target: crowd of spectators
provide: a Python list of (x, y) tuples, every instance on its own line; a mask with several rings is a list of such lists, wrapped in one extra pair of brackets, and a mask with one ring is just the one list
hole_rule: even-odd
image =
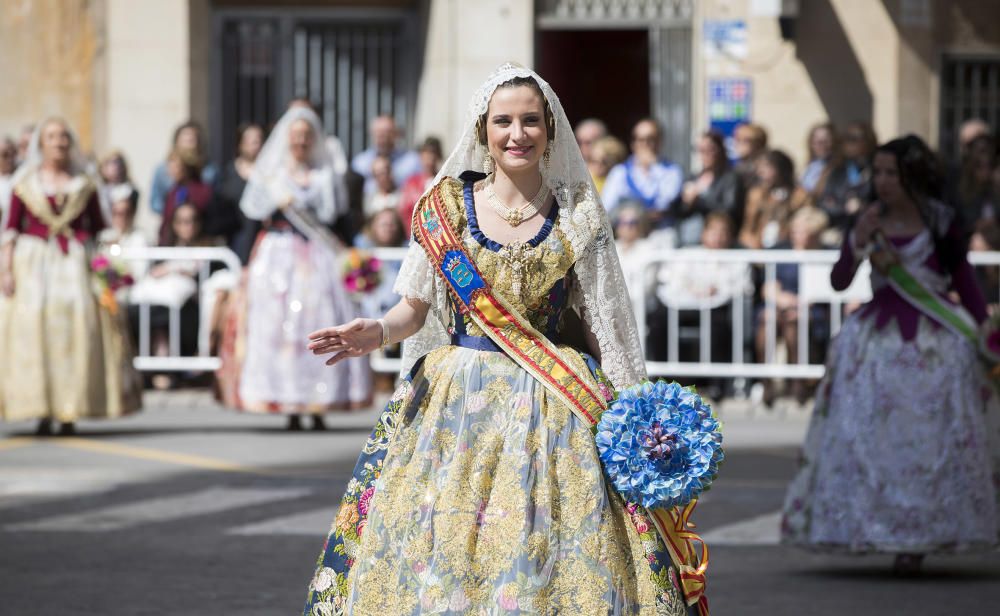
[[(795, 249), (838, 248), (858, 213), (872, 201), (872, 160), (878, 140), (870, 125), (857, 121), (841, 127), (825, 121), (812, 127), (804, 138), (803, 167), (797, 170), (791, 153), (772, 147), (765, 127), (750, 123), (738, 126), (728, 140), (712, 130), (699, 134), (694, 143), (693, 172), (685, 174), (686, 162), (664, 159), (664, 133), (656, 119), (646, 118), (634, 124), (627, 145), (611, 134), (602, 120), (589, 118), (576, 125), (576, 139), (611, 220), (633, 299), (644, 298), (647, 321), (647, 355), (650, 360), (726, 361), (732, 358), (731, 310), (734, 302), (751, 296), (745, 345), (746, 352), (760, 361), (765, 353), (763, 305), (776, 305), (774, 328), (787, 361), (798, 360), (798, 263), (779, 264), (773, 282), (766, 283), (762, 270), (738, 264), (681, 261), (643, 269), (641, 256), (668, 249)], [(136, 228), (141, 193), (123, 152), (112, 150), (95, 162), (108, 227), (98, 238), (102, 246), (229, 246), (246, 265), (263, 224), (242, 214), (239, 202), (268, 130), (257, 124), (240, 125), (230, 159), (219, 165), (208, 159), (204, 131), (195, 121), (177, 126), (149, 185), (148, 206), (162, 221), (153, 237)], [(415, 150), (407, 147), (392, 116), (377, 116), (369, 126), (369, 147), (348, 160), (332, 135), (326, 140), (341, 179), (337, 193), (350, 207), (330, 228), (344, 245), (366, 248), (406, 246), (413, 207), (441, 168), (445, 152), (439, 138), (427, 137)], [(957, 210), (972, 251), (1000, 250), (1000, 170), (996, 138), (987, 123), (971, 119), (960, 128), (958, 157), (941, 163), (947, 182), (943, 199)], [(191, 263), (134, 263), (135, 298), (165, 306), (183, 306), (183, 328), (198, 328), (197, 266)], [(15, 138), (0, 138), (0, 207), (9, 202), (12, 176), (33, 132), (29, 125)], [(364, 313), (378, 314), (394, 301), (389, 267), (384, 285), (366, 301)], [(823, 340), (829, 333), (829, 309), (810, 309), (810, 339)], [(979, 278), (988, 298), (1000, 297), (1000, 274), (984, 269)], [(152, 343), (161, 350), (165, 343), (166, 317), (154, 311)], [(707, 352), (695, 333), (707, 313), (712, 331)], [(669, 341), (668, 314), (677, 310), (679, 341)], [(818, 361), (823, 348), (809, 346), (810, 360)], [(194, 352), (190, 336), (182, 336), (185, 353)]]
[[(227, 246), (247, 265), (260, 232), (269, 223), (247, 219), (239, 203), (267, 135), (267, 128), (257, 124), (240, 125), (230, 158), (222, 165), (208, 159), (204, 130), (197, 122), (187, 121), (175, 128), (162, 161), (155, 168), (148, 189), (148, 207), (158, 218), (158, 229), (140, 229), (136, 224), (140, 203), (140, 182), (130, 174), (127, 157), (116, 149), (93, 161), (92, 176), (98, 181), (106, 227), (97, 239), (100, 248), (118, 254), (122, 248)], [(343, 245), (362, 248), (403, 247), (408, 243), (410, 217), (417, 201), (440, 167), (443, 159), (441, 140), (429, 136), (417, 150), (406, 148), (392, 116), (378, 116), (370, 122), (370, 146), (348, 162), (337, 139), (329, 135), (327, 144), (340, 176), (337, 197), (347, 201), (346, 213), (330, 229)], [(156, 355), (168, 355), (168, 331), (171, 309), (179, 310), (181, 352), (186, 355), (198, 353), (200, 330), (212, 321), (205, 316), (206, 290), (199, 287), (202, 263), (180, 260), (147, 263), (140, 260), (128, 262), (135, 284), (121, 291), (119, 299), (128, 305), (133, 332), (138, 339), (139, 303), (149, 304), (150, 351)], [(26, 126), (17, 140), (0, 138), (0, 218), (5, 218), (12, 188), (11, 180), (19, 162), (25, 158), (34, 126)], [(389, 266), (380, 287), (366, 298), (363, 312), (375, 315), (394, 303), (392, 286), (395, 270)], [(168, 387), (174, 380), (160, 377), (153, 384)], [(290, 105), (309, 105), (308, 101), (295, 100)]]
[[(694, 173), (683, 176), (680, 165), (661, 156), (663, 131), (654, 119), (642, 119), (632, 127), (629, 151), (594, 118), (578, 124), (576, 137), (611, 218), (633, 299), (645, 298), (647, 359), (728, 362), (732, 354), (731, 308), (736, 301), (748, 303), (745, 348), (747, 360), (764, 361), (766, 350), (766, 306), (774, 306), (772, 327), (778, 338), (778, 350), (789, 363), (799, 360), (799, 263), (780, 263), (773, 281), (766, 283), (764, 268), (724, 262), (677, 260), (643, 272), (642, 259), (630, 258), (666, 248), (733, 249), (838, 249), (859, 213), (873, 202), (872, 163), (878, 140), (870, 124), (855, 121), (840, 127), (828, 122), (818, 123), (807, 132), (800, 171), (789, 152), (770, 147), (766, 128), (752, 123), (738, 126), (728, 142), (714, 130), (701, 133), (694, 144)], [(954, 160), (941, 160), (941, 171), (946, 179), (943, 200), (955, 208), (972, 251), (1000, 250), (1000, 173), (996, 140), (989, 126), (975, 119), (960, 127), (960, 155)], [(809, 362), (821, 362), (830, 333), (829, 306), (809, 306)], [(1000, 275), (990, 268), (979, 274), (986, 297), (1000, 298)], [(797, 381), (791, 391), (801, 399), (809, 394), (808, 387)], [(700, 344), (700, 333), (707, 325), (711, 332), (708, 344)], [(675, 327), (669, 327), (670, 311), (676, 311)], [(670, 341), (670, 332), (675, 330), (680, 340)]]

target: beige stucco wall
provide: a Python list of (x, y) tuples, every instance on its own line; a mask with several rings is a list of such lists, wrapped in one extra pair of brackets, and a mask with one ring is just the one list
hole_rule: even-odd
[[(418, 141), (431, 134), (442, 137), (446, 149), (450, 149), (460, 137), (468, 103), (475, 90), (496, 67), (510, 60), (530, 67), (533, 57), (534, 10), (533, 0), (512, 0), (501, 2), (490, 0), (432, 0), (430, 4), (422, 76), (419, 84), (415, 118), (414, 137)], [(489, 24), (489, 27), (470, 27), (469, 24)]]
[[(812, 124), (830, 119), (841, 125), (857, 119), (871, 122), (879, 136), (893, 134), (900, 128), (898, 33), (884, 3), (872, 0), (813, 0), (802, 2), (794, 41), (781, 39), (777, 18), (751, 15), (749, 0), (706, 0), (696, 4), (694, 57), (699, 59), (695, 92), (695, 127), (707, 126), (705, 103), (707, 80), (716, 77), (749, 77), (753, 82), (751, 118), (768, 129), (772, 146), (786, 151), (800, 166), (806, 161), (805, 137)], [(701, 25), (704, 19), (745, 19), (748, 31), (748, 48), (745, 59), (703, 60)]]
[(0, 73), (3, 77), (4, 96), (0, 96), (0, 134), (16, 138), (23, 126), (53, 115), (64, 117), (78, 134), (82, 146), (86, 151), (94, 148), (97, 129), (102, 125), (99, 115), (102, 100), (99, 65), (104, 56), (103, 0), (5, 0), (0, 7), (0, 38), (3, 42), (4, 53), (0, 54)]
[(140, 224), (147, 229), (156, 225), (145, 213), (152, 174), (155, 167), (167, 154), (174, 127), (188, 118), (190, 113), (191, 74), (189, 63), (189, 0), (107, 0), (108, 95), (107, 100), (108, 131), (107, 146), (123, 150), (128, 157), (132, 175), (142, 195)]
[(804, 138), (811, 124), (829, 119), (841, 126), (856, 119), (870, 122), (881, 140), (912, 131), (937, 146), (939, 131), (940, 67), (943, 53), (1000, 55), (1000, 4), (975, 0), (931, 1), (925, 17), (904, 17), (900, 0), (800, 0), (794, 41), (782, 41), (776, 18), (751, 15), (751, 0), (704, 0), (696, 4), (695, 58), (702, 58), (701, 22), (705, 19), (745, 19), (748, 27), (748, 54), (744, 60), (698, 61), (695, 94), (695, 127), (706, 126), (705, 89), (708, 78), (727, 76), (750, 77), (753, 81), (752, 118), (768, 128), (773, 146), (785, 149), (801, 166), (806, 156)]

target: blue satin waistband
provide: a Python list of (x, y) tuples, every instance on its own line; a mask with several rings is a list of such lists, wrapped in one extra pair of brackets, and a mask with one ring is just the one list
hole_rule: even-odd
[[(451, 345), (482, 351), (497, 352), (503, 352), (501, 348), (491, 339), (485, 336), (475, 336), (456, 333), (451, 335)], [(549, 339), (554, 343), (558, 345), (558, 340)]]
[(498, 352), (502, 352), (499, 346), (486, 336), (473, 336), (465, 334), (456, 334), (451, 335), (451, 345), (482, 351)]

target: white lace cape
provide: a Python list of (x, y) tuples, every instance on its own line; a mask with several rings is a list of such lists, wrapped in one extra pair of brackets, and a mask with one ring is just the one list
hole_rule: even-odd
[[(487, 150), (477, 142), (476, 120), (487, 110), (489, 101), (498, 86), (516, 77), (531, 77), (538, 83), (555, 117), (555, 137), (548, 162), (541, 169), (544, 180), (560, 203), (559, 226), (571, 244), (576, 258), (573, 271), (577, 284), (572, 286), (568, 307), (576, 311), (587, 325), (598, 343), (602, 368), (617, 388), (635, 384), (647, 378), (639, 337), (608, 219), (575, 140), (573, 132), (559, 100), (547, 82), (529, 69), (508, 64), (500, 67), (477, 91), (471, 103), (463, 136), (437, 176), (435, 184), (447, 177), (458, 178), (464, 170), (481, 170)], [(436, 348), (450, 343), (448, 330), (452, 319), (445, 283), (434, 270), (422, 248), (413, 242), (403, 263), (394, 287), (396, 293), (428, 303), (432, 310), (423, 328), (404, 343), (402, 373), (407, 374), (417, 359)]]
[(336, 161), (332, 160), (320, 119), (311, 109), (303, 107), (292, 107), (278, 121), (258, 156), (240, 201), (240, 206), (244, 214), (252, 220), (263, 220), (274, 214), (280, 203), (288, 198), (288, 177), (291, 160), (289, 132), (293, 123), (304, 119), (313, 128), (314, 140), (310, 161), (312, 180), (320, 186), (320, 199), (315, 205), (315, 216), (321, 223), (329, 224), (346, 211), (346, 201), (339, 197), (338, 182), (342, 180), (336, 172)]

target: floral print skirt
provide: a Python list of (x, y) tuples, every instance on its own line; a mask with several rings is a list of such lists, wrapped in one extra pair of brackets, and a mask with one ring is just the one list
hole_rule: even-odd
[[(305, 616), (447, 614), (569, 614), (580, 615), (687, 614), (670, 558), (647, 518), (622, 500), (605, 481), (590, 429), (531, 376), (502, 353), (449, 346), (428, 353), (396, 391), (363, 450), (318, 563), (304, 612)], [(572, 352), (578, 370), (604, 379), (593, 360)]]
[(998, 485), (1000, 481), (1000, 416), (995, 392), (971, 342), (922, 318), (915, 339), (903, 340), (895, 321), (878, 330), (874, 318), (856, 312), (847, 320), (831, 349), (826, 377), (821, 384), (802, 455), (801, 466), (786, 497), (782, 527), (783, 542), (822, 551), (899, 553), (950, 552), (992, 548), (998, 544)]

